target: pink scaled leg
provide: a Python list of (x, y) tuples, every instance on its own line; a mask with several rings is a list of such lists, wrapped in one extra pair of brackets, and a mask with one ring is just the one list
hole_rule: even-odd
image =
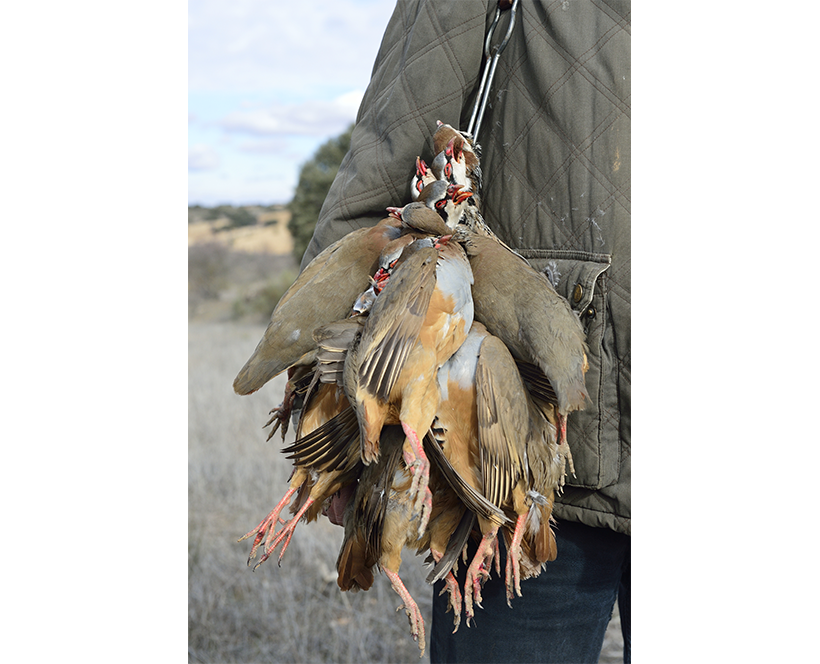
[(276, 526), (279, 521), (279, 516), (282, 510), (286, 507), (293, 495), (299, 489), (298, 488), (290, 488), (282, 499), (268, 515), (257, 527), (246, 534), (237, 541), (239, 542), (243, 541), (252, 535), (256, 534), (248, 560), (248, 566), (250, 562), (255, 556), (258, 548), (267, 532), (268, 537), (264, 548), (268, 548), (268, 543), (273, 537)]
[(497, 534), (497, 526), (488, 533), (484, 534), (474, 557), (467, 571), (464, 586), (464, 602), (468, 625), (474, 615), (473, 602), (481, 608), (481, 587), (483, 583), (489, 576), (489, 570), (496, 547), (495, 542)]
[[(572, 477), (575, 477), (575, 470), (572, 455), (567, 442), (567, 421), (566, 416), (562, 415), (556, 411), (557, 425), (557, 446), (566, 445), (566, 457)], [(562, 475), (561, 482), (562, 487), (564, 483), (564, 479)]]
[(416, 495), (416, 500), (414, 506), (415, 511), (421, 511), (421, 516), (418, 531), (420, 538), (424, 533), (427, 526), (432, 508), (432, 493), (429, 487), (429, 477), (430, 465), (417, 434), (410, 426), (402, 421), (402, 427), (406, 435), (406, 439), (403, 450), (403, 459), (413, 475), (410, 491), (411, 496)]
[[(454, 615), (454, 628), (453, 633), (457, 632), (461, 620), (462, 600), (462, 595), (455, 577), (451, 570), (444, 579), (445, 585), (440, 594), (449, 593), (449, 606), (453, 609)], [(443, 556), (443, 554), (431, 548), (431, 553), (435, 561), (439, 562)]]
[(517, 596), (521, 597), (520, 581), (520, 564), (521, 542), (523, 538), (525, 523), (527, 514), (523, 514), (518, 517), (511, 544), (507, 552), (506, 575), (506, 593), (508, 606), (512, 607), (511, 602), (514, 590)]
[(270, 545), (266, 547), (264, 554), (254, 569), (260, 565), (268, 559), (275, 548), (284, 540), (284, 544), (278, 558), (279, 565), (281, 565), (281, 561), (292, 537), (298, 522), (313, 503), (314, 499), (309, 497), (295, 515), (289, 520), (278, 534)]
[(397, 610), (404, 608), (409, 618), (412, 636), (418, 643), (422, 657), (425, 650), (425, 630), (423, 618), (418, 606), (401, 580), (398, 574), (383, 567), (383, 570), (390, 580), (393, 588), (404, 602), (404, 606), (399, 606)]

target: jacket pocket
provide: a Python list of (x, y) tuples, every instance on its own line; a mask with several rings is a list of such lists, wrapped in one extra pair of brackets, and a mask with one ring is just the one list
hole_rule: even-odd
[(583, 325), (586, 335), (589, 368), (585, 377), (586, 386), (591, 400), (584, 410), (571, 413), (568, 418), (567, 435), (575, 466), (575, 477), (567, 476), (567, 485), (591, 489), (599, 489), (613, 484), (618, 480), (620, 468), (619, 415), (616, 377), (613, 373), (614, 368), (608, 358), (612, 356), (609, 347), (613, 342), (607, 304), (606, 273), (611, 264), (611, 255), (578, 251), (517, 249), (535, 269), (544, 272), (559, 294), (566, 298)]

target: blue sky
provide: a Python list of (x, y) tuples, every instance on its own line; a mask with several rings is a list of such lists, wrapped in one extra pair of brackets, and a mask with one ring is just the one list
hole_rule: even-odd
[(355, 119), (384, 31), (395, 6), (395, 0), (230, 0), (189, 0), (188, 11), (188, 204), (266, 204), (287, 202), (292, 197), (300, 167), (322, 142), (342, 132)]

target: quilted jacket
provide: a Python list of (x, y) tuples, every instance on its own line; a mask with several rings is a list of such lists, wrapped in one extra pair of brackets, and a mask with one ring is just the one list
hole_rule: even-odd
[[(511, 38), (499, 61), (490, 98), (477, 139), (482, 148), (483, 215), (500, 238), (545, 273), (578, 314), (587, 332), (590, 366), (586, 379), (592, 403), (569, 416), (568, 437), (576, 468), (556, 506), (555, 517), (630, 533), (630, 8), (629, 0), (521, 0)], [(301, 264), (306, 265), (320, 250), (357, 227), (374, 224), (384, 216), (385, 207), (409, 203), (409, 188), (416, 156), (432, 161), (432, 136), (437, 119), (463, 129), (468, 125), (480, 81), (485, 35), (495, 14), (496, 0), (399, 0), (387, 27), (352, 134), (351, 147), (322, 207), (317, 228)], [(510, 11), (504, 12), (495, 34), (505, 34)]]

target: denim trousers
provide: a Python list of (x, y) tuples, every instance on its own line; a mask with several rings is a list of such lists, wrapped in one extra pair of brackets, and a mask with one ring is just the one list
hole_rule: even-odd
[[(453, 634), (453, 612), (447, 613), (448, 594), (439, 595), (445, 584), (438, 582), (434, 588), (430, 656), (432, 664), (456, 662), (543, 663), (597, 663), (616, 598), (619, 604), (624, 643), (624, 663), (630, 663), (630, 535), (561, 520), (555, 529), (558, 552), (556, 560), (547, 563), (539, 576), (521, 582), (522, 596), (511, 599), (512, 609), (507, 605), (504, 574), (505, 554), (502, 541), (501, 578), (494, 571), (482, 590), (482, 608), (476, 607), (474, 623), (468, 628), (464, 618), (457, 632)], [(466, 566), (460, 561), (457, 577), (462, 588)], [(471, 541), (468, 564), (476, 547)]]

